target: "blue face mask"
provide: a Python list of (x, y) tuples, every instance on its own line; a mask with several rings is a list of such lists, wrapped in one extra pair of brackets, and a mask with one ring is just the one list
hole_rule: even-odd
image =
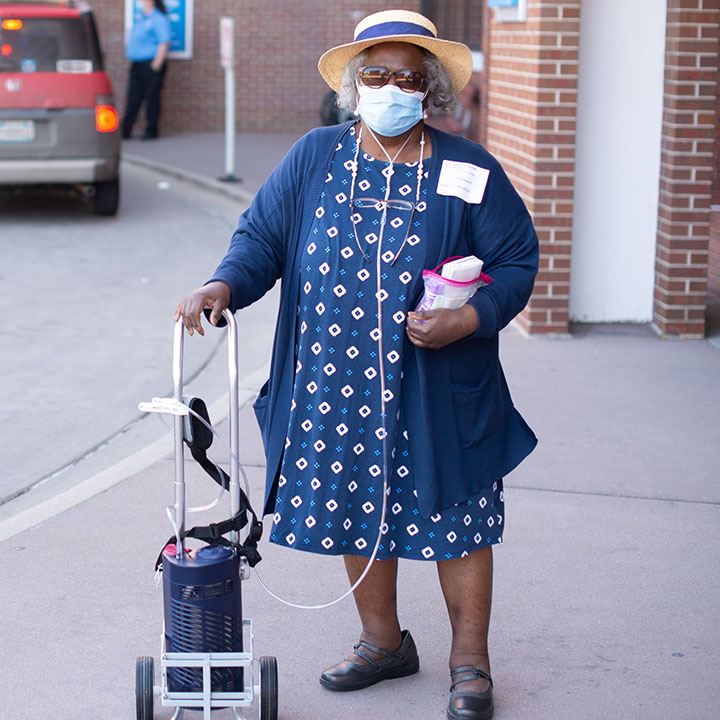
[(408, 93), (401, 90), (395, 86), (388, 84), (378, 88), (370, 88), (358, 83), (359, 99), (356, 112), (373, 131), (385, 137), (395, 137), (409, 130), (423, 118), (423, 101), (427, 93), (417, 92)]

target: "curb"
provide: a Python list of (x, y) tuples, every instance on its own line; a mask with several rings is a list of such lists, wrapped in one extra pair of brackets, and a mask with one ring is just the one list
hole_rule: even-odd
[(185, 169), (156, 160), (146, 158), (130, 153), (122, 153), (121, 161), (188, 182), (234, 200), (239, 200), (249, 205), (253, 200), (255, 193), (230, 183), (226, 183)]
[[(168, 435), (137, 450), (123, 459), (79, 482), (73, 486), (0, 522), (0, 543), (22, 532), (33, 528), (111, 488), (126, 479), (140, 472), (173, 453), (174, 447), (172, 436)], [(239, 380), (239, 390), (238, 407), (242, 408), (254, 401), (258, 391), (269, 371), (269, 361)], [(226, 393), (208, 405), (208, 411), (216, 426), (224, 421), (229, 413), (228, 393)]]

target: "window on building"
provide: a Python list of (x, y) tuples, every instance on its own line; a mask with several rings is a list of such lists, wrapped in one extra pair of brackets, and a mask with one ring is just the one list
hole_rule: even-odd
[(482, 23), (485, 0), (422, 0), (421, 12), (435, 23), (439, 36), (444, 39), (465, 43), (473, 50), (482, 50), (483, 23)]

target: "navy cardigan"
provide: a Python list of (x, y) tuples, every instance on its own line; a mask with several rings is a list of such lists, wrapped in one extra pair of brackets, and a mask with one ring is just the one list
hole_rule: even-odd
[[(506, 475), (532, 451), (537, 440), (512, 403), (498, 356), (498, 332), (524, 308), (531, 294), (538, 263), (538, 242), (529, 214), (497, 161), (481, 146), (466, 139), (427, 127), (432, 141), (432, 157), (426, 162), (431, 178), (437, 178), (444, 158), (472, 163), (490, 171), (484, 196), (480, 204), (469, 204), (459, 198), (428, 192), (426, 253), (429, 267), (433, 268), (449, 257), (473, 254), (484, 261), (484, 270), (494, 281), (478, 290), (470, 301), (478, 314), (478, 328), (473, 334), (439, 350), (419, 349), (404, 339), (402, 407), (409, 432), (412, 465), (419, 510), (425, 518), (462, 501)], [(275, 484), (280, 468), (288, 424), (294, 376), (295, 323), (300, 285), (300, 258), (338, 140), (349, 131), (351, 123), (313, 130), (298, 141), (260, 189), (248, 210), (242, 215), (228, 251), (211, 280), (223, 281), (231, 288), (233, 312), (258, 300), (281, 278), (281, 295), (269, 379), (254, 403), (267, 457), (265, 512), (273, 512)], [(416, 278), (411, 305), (415, 307), (423, 294), (422, 278)]]

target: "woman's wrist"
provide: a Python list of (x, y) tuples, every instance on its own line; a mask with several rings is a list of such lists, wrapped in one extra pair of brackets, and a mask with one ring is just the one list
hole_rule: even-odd
[(471, 304), (467, 303), (457, 310), (460, 314), (460, 317), (464, 333), (462, 337), (466, 337), (473, 334), (477, 330), (479, 322), (476, 310)]

